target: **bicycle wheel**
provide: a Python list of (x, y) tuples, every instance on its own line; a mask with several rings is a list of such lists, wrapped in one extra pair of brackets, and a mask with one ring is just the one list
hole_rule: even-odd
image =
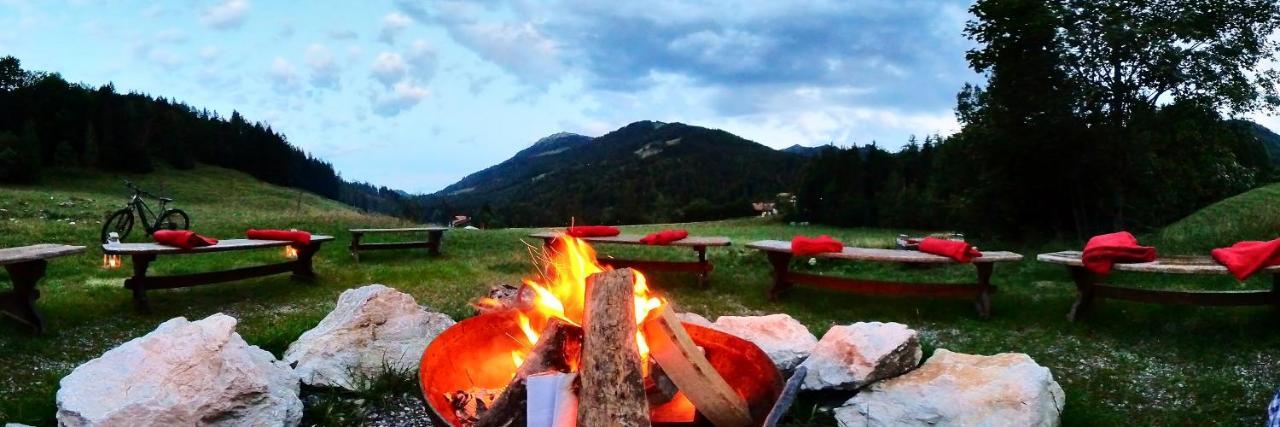
[(110, 232), (116, 232), (122, 242), (131, 230), (134, 222), (134, 218), (131, 209), (125, 208), (112, 213), (103, 224), (100, 237), (101, 243), (106, 243)]
[(189, 216), (183, 211), (179, 209), (170, 209), (163, 212), (160, 216), (156, 224), (156, 230), (189, 230)]

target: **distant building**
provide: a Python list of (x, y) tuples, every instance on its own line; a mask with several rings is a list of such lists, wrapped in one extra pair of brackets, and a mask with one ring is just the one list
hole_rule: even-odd
[(752, 204), (754, 211), (759, 212), (762, 217), (775, 215), (778, 213), (775, 207), (775, 203), (771, 202), (753, 202)]
[(470, 222), (471, 218), (469, 216), (461, 215), (456, 215), (450, 223), (450, 227), (456, 228), (461, 227), (467, 226)]

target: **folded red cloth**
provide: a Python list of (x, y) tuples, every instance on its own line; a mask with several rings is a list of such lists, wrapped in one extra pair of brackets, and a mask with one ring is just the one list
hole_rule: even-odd
[(834, 253), (843, 251), (843, 244), (839, 241), (833, 239), (826, 235), (822, 235), (816, 238), (812, 238), (804, 236), (797, 236), (792, 239), (791, 244), (791, 250), (793, 255), (798, 256), (810, 256), (825, 253)]
[(669, 229), (650, 234), (647, 235), (640, 239), (641, 242), (650, 245), (667, 245), (673, 242), (687, 238), (689, 234), (686, 230), (680, 229)]
[(191, 249), (195, 247), (211, 246), (218, 243), (217, 239), (199, 235), (192, 231), (186, 230), (158, 230), (153, 233), (152, 237), (156, 243), (163, 245), (176, 247), (184, 249)]
[(1150, 262), (1156, 259), (1156, 249), (1148, 246), (1139, 246), (1136, 238), (1129, 232), (1121, 231), (1092, 237), (1087, 243), (1082, 254), (1082, 262), (1085, 268), (1097, 274), (1107, 274), (1115, 263)]
[(308, 231), (267, 229), (265, 230), (249, 229), (246, 233), (247, 238), (251, 239), (266, 240), (288, 241), (301, 244), (309, 244), (311, 240), (311, 235)]
[(571, 236), (580, 238), (587, 237), (608, 237), (620, 235), (620, 231), (618, 228), (610, 226), (572, 226), (567, 229), (567, 233)]
[(1280, 238), (1269, 241), (1247, 241), (1239, 242), (1227, 248), (1218, 248), (1211, 251), (1212, 257), (1219, 263), (1226, 267), (1238, 280), (1243, 281), (1253, 274), (1262, 269), (1271, 266), (1280, 265)]
[(958, 262), (965, 263), (971, 262), (973, 258), (979, 257), (983, 254), (971, 245), (963, 241), (949, 240), (931, 237), (927, 237), (919, 242), (917, 249), (922, 252), (936, 255), (945, 256)]

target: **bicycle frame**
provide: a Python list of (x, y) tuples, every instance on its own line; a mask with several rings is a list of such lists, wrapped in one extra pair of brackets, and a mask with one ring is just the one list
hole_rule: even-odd
[[(154, 232), (156, 228), (159, 217), (149, 208), (141, 194), (135, 192), (130, 201), (129, 204), (137, 214), (141, 223), (148, 233)], [(165, 202), (161, 201), (161, 209), (163, 210)], [(150, 219), (147, 218), (149, 214)]]

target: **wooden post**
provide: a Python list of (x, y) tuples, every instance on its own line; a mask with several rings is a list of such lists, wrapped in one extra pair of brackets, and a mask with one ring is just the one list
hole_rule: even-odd
[(647, 401), (644, 389), (642, 369), (636, 341), (637, 330), (633, 297), (634, 274), (629, 268), (595, 274), (588, 278), (583, 319), (584, 338), (579, 376), (581, 383), (577, 424), (582, 427), (630, 426), (649, 426)]
[(702, 268), (699, 272), (698, 281), (699, 286), (703, 288), (709, 287), (709, 279), (708, 277), (711, 270), (711, 267), (706, 258), (706, 246), (695, 246), (694, 249), (697, 253), (698, 265)]
[(442, 230), (430, 230), (428, 233), (428, 251), (430, 255), (438, 256), (441, 252), (441, 248), (444, 231)]
[(753, 424), (746, 400), (724, 380), (694, 343), (669, 304), (659, 309), (658, 315), (644, 323), (644, 329), (650, 348), (650, 356), (654, 358), (674, 384), (687, 396), (697, 410), (717, 427), (745, 427)]
[(132, 291), (135, 308), (136, 311), (145, 314), (151, 313), (146, 292), (147, 288), (146, 277), (146, 273), (150, 265), (156, 258), (156, 254), (140, 254), (132, 256), (132, 266), (134, 273), (132, 277), (125, 280), (125, 287)]
[(35, 302), (41, 295), (36, 287), (38, 282), (45, 274), (48, 262), (42, 259), (38, 260), (5, 265), (9, 275), (13, 290), (5, 294), (0, 294), (0, 309), (11, 314), (18, 320), (31, 326), (37, 334), (43, 333), (45, 326), (44, 320), (35, 307)]
[(298, 279), (309, 280), (313, 280), (316, 275), (313, 268), (313, 257), (320, 247), (321, 242), (312, 242), (305, 245), (292, 245), (297, 252), (297, 258), (294, 262), (293, 277)]
[(512, 427), (525, 425), (528, 394), (526, 379), (530, 376), (551, 371), (560, 372), (568, 372), (572, 363), (577, 357), (582, 340), (582, 329), (557, 318), (551, 318), (542, 333), (511, 381), (487, 411), (481, 415), (474, 427)]
[(1068, 320), (1073, 322), (1086, 315), (1095, 300), (1094, 287), (1096, 283), (1096, 277), (1093, 273), (1082, 267), (1070, 266), (1068, 268), (1077, 287), (1078, 297), (1067, 316)]
[(985, 319), (990, 318), (991, 312), (991, 294), (993, 290), (990, 283), (993, 267), (993, 263), (974, 263), (977, 273), (977, 285), (980, 290), (975, 303), (976, 308), (980, 318)]
[(769, 300), (776, 300), (781, 294), (792, 286), (788, 278), (789, 272), (789, 263), (792, 258), (792, 254), (787, 252), (771, 251), (765, 251), (768, 259), (773, 268), (774, 282), (772, 287), (769, 291)]
[(349, 246), (349, 251), (352, 256), (357, 263), (359, 262), (359, 257), (360, 243), (364, 233), (353, 232), (351, 242)]

